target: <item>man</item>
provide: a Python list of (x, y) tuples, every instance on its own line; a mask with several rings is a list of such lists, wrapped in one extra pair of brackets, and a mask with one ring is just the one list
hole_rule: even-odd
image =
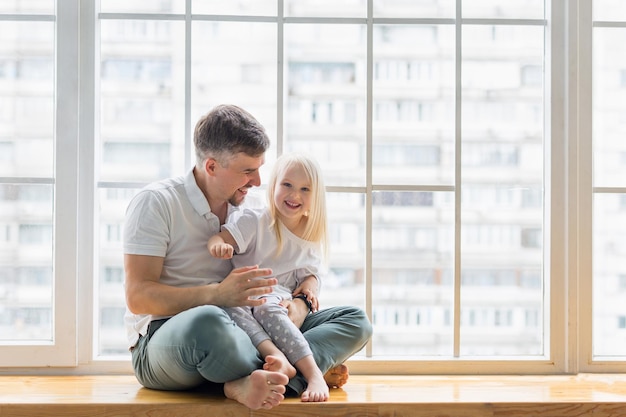
[[(135, 373), (141, 384), (152, 389), (183, 390), (198, 386), (206, 382), (223, 383), (225, 395), (253, 409), (269, 409), (279, 404), (288, 390), (299, 395), (307, 385), (300, 374), (290, 380), (286, 375), (271, 370), (272, 358), (261, 358), (246, 333), (234, 324), (222, 307), (255, 306), (264, 302), (255, 297), (269, 293), (276, 282), (271, 270), (251, 266), (232, 270), (230, 261), (213, 258), (206, 250), (207, 239), (220, 231), (221, 225), (234, 220), (250, 188), (260, 185), (259, 171), (270, 142), (263, 127), (252, 115), (237, 106), (223, 105), (217, 107), (198, 121), (194, 133), (196, 164), (187, 175), (154, 183), (138, 193), (128, 206), (124, 235), (126, 308), (125, 320)], [(285, 304), (293, 321), (300, 326), (329, 385), (342, 386), (347, 380), (347, 369), (342, 363), (363, 347), (371, 335), (371, 325), (363, 311), (354, 307), (336, 307), (310, 314), (304, 300), (296, 299)]]

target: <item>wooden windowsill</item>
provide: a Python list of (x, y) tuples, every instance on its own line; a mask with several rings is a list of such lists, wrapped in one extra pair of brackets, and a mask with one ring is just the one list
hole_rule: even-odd
[(340, 389), (331, 390), (330, 401), (323, 403), (302, 403), (296, 398), (289, 398), (275, 409), (252, 411), (234, 401), (226, 399), (218, 392), (195, 391), (189, 392), (171, 392), (150, 390), (142, 387), (133, 376), (124, 375), (76, 376), (0, 376), (0, 416), (92, 416), (102, 417), (125, 416), (242, 416), (277, 416), (281, 417), (306, 416), (474, 416), (478, 417), (489, 416), (626, 416), (626, 374), (580, 374), (575, 375), (521, 376), (500, 375), (488, 376), (418, 376), (352, 375), (347, 385)]

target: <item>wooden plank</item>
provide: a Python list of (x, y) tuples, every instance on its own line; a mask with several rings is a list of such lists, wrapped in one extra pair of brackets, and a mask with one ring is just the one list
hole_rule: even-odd
[(522, 376), (495, 375), (491, 376), (376, 376), (353, 375), (347, 385), (340, 389), (331, 390), (330, 400), (325, 403), (301, 403), (298, 398), (289, 398), (272, 410), (251, 411), (234, 401), (224, 398), (219, 386), (208, 387), (186, 392), (157, 391), (144, 388), (131, 375), (81, 376), (0, 376), (0, 416), (68, 416), (112, 417), (117, 416), (167, 417), (172, 416), (201, 416), (264, 417), (319, 416), (337, 417), (364, 416), (424, 417), (428, 416), (473, 417), (507, 416), (512, 417), (552, 417), (592, 415), (596, 417), (626, 417), (626, 374), (581, 374), (577, 375)]
[(274, 409), (251, 412), (250, 416), (257, 417), (283, 417), (306, 416), (341, 417), (357, 417), (372, 416), (395, 417), (431, 417), (435, 416), (456, 417), (490, 417), (494, 416), (492, 406), (488, 404), (464, 404), (460, 403), (454, 404), (434, 404), (396, 403), (381, 404), (373, 403), (355, 403), (349, 402), (344, 404), (326, 403), (312, 403), (308, 404), (298, 403), (285, 403)]
[(620, 403), (602, 403), (586, 402), (584, 403), (548, 403), (502, 404), (494, 405), (494, 416), (501, 417), (566, 417), (570, 416), (617, 417), (626, 417), (626, 404)]

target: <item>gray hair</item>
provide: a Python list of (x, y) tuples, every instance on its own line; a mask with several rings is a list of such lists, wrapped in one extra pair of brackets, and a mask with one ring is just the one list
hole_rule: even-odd
[(196, 155), (196, 163), (199, 167), (207, 158), (214, 158), (222, 164), (228, 164), (231, 157), (238, 153), (242, 152), (249, 156), (255, 157), (264, 154), (270, 146), (269, 138), (263, 126), (248, 112), (241, 108), (234, 105), (219, 105), (214, 108), (197, 122), (194, 132), (194, 143)]

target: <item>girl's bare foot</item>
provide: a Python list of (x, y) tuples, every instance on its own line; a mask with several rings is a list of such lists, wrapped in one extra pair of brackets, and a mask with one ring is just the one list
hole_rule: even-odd
[(348, 367), (344, 364), (340, 364), (335, 367), (328, 370), (324, 376), (325, 383), (331, 388), (340, 388), (347, 383), (349, 376), (349, 372)]
[(263, 370), (278, 372), (285, 374), (290, 379), (294, 377), (297, 372), (295, 367), (284, 357), (273, 355), (269, 355), (265, 357), (265, 362), (263, 366)]
[(308, 383), (306, 390), (302, 393), (301, 397), (301, 401), (306, 402), (323, 402), (328, 400), (329, 396), (329, 388), (321, 374), (317, 377), (314, 377), (307, 381)]
[(284, 399), (285, 387), (289, 380), (287, 376), (281, 373), (262, 370), (256, 370), (246, 377), (234, 381), (230, 381), (224, 384), (224, 392), (226, 397), (237, 401), (251, 409), (256, 410), (261, 408), (270, 409), (278, 405)]

